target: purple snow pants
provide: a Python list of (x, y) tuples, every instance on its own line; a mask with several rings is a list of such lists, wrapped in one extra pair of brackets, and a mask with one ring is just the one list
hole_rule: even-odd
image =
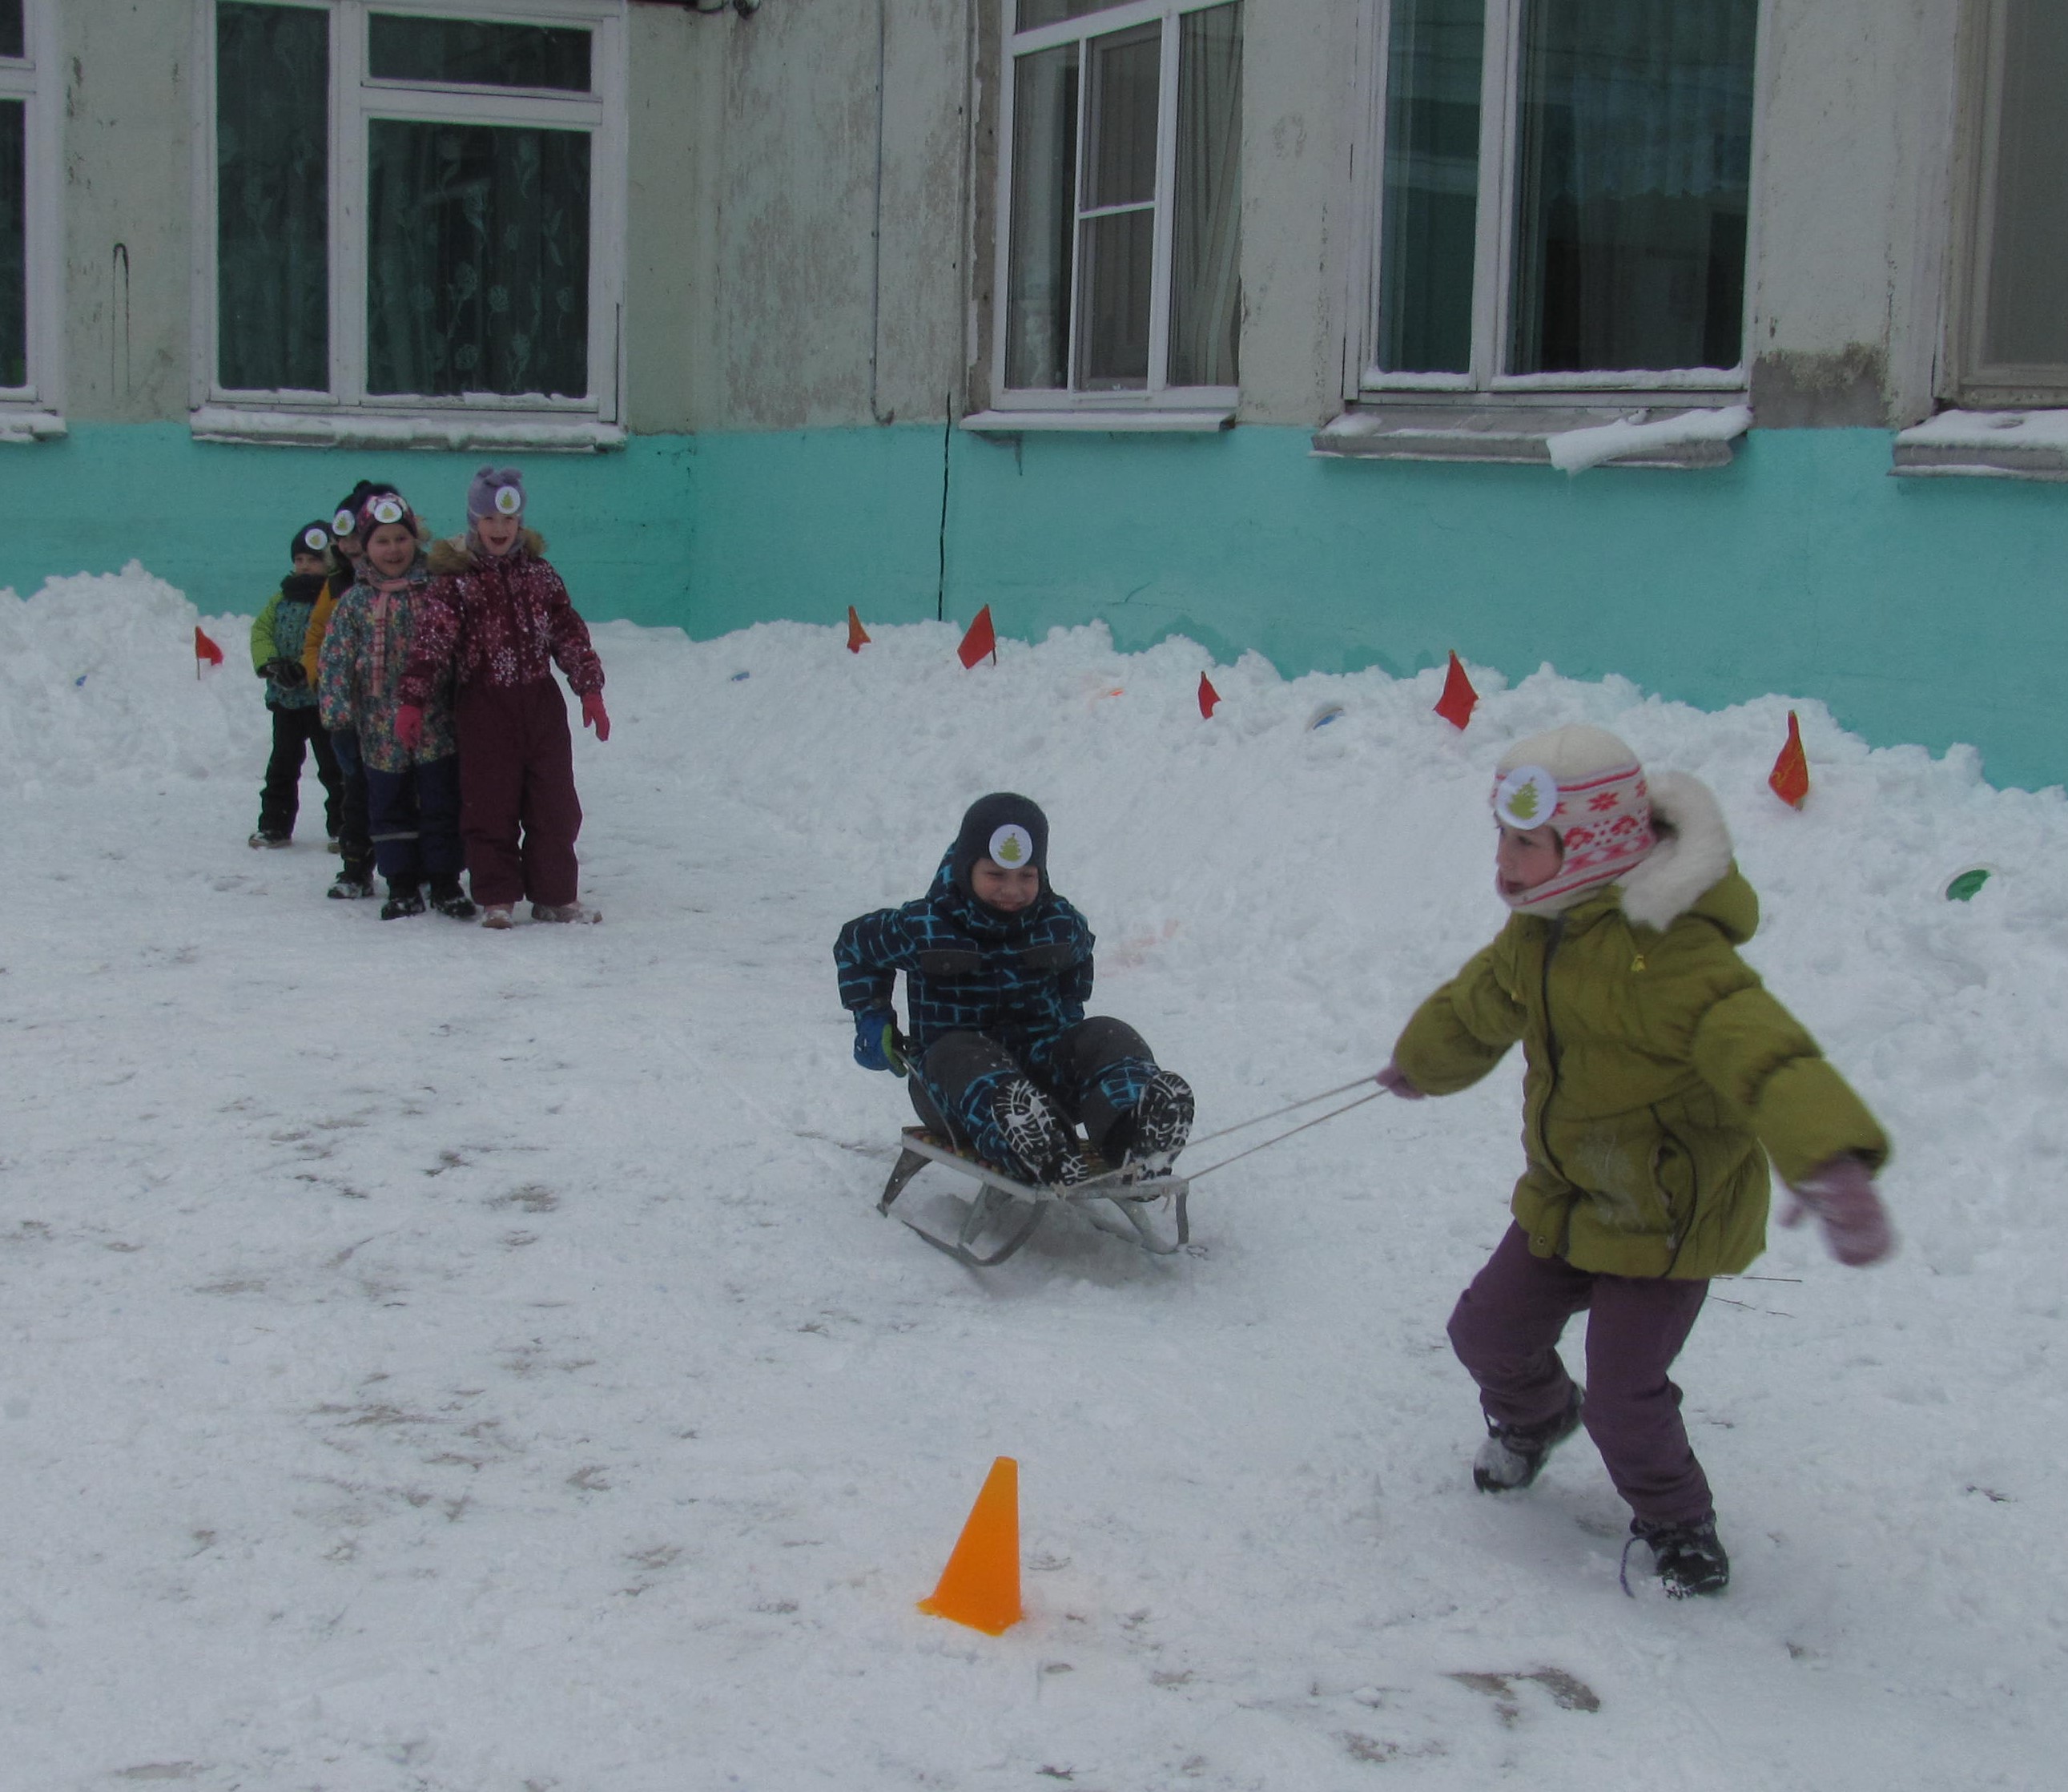
[(521, 898), (555, 906), (577, 900), (578, 865), (573, 846), (583, 819), (573, 778), (571, 739), (564, 697), (557, 683), (548, 679), (515, 687), (473, 685), (458, 693), (454, 711), (459, 747), (462, 833), (473, 898), (482, 905), (515, 904)]
[(1521, 1228), (1512, 1225), (1457, 1303), (1447, 1326), (1454, 1350), (1480, 1386), (1483, 1411), (1495, 1423), (1532, 1427), (1553, 1423), (1566, 1406), (1572, 1383), (1555, 1346), (1571, 1315), (1588, 1309), (1585, 1422), (1618, 1492), (1639, 1519), (1671, 1524), (1696, 1522), (1713, 1514), (1710, 1487), (1689, 1443), (1679, 1411), (1680, 1391), (1666, 1373), (1687, 1338), (1708, 1293), (1708, 1281), (1626, 1277), (1580, 1271), (1561, 1258), (1533, 1256)]

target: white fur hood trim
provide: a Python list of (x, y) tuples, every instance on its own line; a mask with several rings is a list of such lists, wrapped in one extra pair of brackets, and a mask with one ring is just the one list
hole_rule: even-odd
[(1721, 808), (1712, 792), (1698, 780), (1683, 772), (1664, 772), (1649, 777), (1649, 796), (1659, 844), (1639, 866), (1620, 881), (1622, 908), (1630, 921), (1662, 931), (1691, 908), (1730, 870), (1734, 850)]

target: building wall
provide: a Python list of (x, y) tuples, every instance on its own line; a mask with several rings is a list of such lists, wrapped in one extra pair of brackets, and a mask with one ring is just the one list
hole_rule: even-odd
[[(1548, 661), (1577, 676), (1618, 671), (1667, 696), (1718, 705), (1774, 690), (1821, 698), (1874, 741), (1976, 743), (1999, 781), (2040, 784), (2068, 776), (2050, 676), (2067, 646), (2049, 589), (2068, 539), (2059, 489), (1992, 481), (1890, 479), (1888, 427), (1928, 408), (1940, 319), (1955, 61), (1953, 0), (1767, 0), (1754, 242), (1755, 429), (1728, 469), (1687, 473), (1333, 462), (1310, 455), (1308, 432), (1339, 409), (1365, 295), (1362, 132), (1375, 43), (1362, 0), (1247, 0), (1242, 426), (1218, 438), (1036, 435), (998, 442), (949, 426), (987, 393), (996, 82), (995, 0), (768, 0), (752, 19), (633, 7), (626, 309), (629, 446), (609, 456), (519, 455), (543, 529), (585, 612), (714, 634), (771, 617), (837, 623), (851, 601), (873, 621), (967, 617), (988, 601), (1010, 638), (1100, 618), (1130, 648), (1181, 632), (1223, 659), (1255, 647), (1287, 670), (1435, 665), (1449, 649), (1516, 677)], [(193, 10), (173, 0), (65, 0), (70, 438), (0, 450), (0, 587), (142, 559), (211, 611), (253, 607), (280, 573), (286, 532), (366, 474), (395, 479), (438, 527), (453, 528), (476, 455), (242, 448), (194, 443), (187, 431), (193, 228), (189, 170), (161, 147), (192, 136)]]

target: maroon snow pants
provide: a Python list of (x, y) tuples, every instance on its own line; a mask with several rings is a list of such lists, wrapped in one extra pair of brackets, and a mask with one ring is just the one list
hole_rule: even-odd
[(1620, 1493), (1638, 1518), (1668, 1524), (1692, 1523), (1712, 1516), (1712, 1497), (1679, 1415), (1680, 1391), (1667, 1375), (1707, 1297), (1708, 1281), (1626, 1277), (1581, 1271), (1561, 1258), (1534, 1256), (1522, 1229), (1513, 1224), (1456, 1305), (1447, 1330), (1455, 1354), (1480, 1386), (1484, 1412), (1495, 1423), (1532, 1427), (1553, 1423), (1565, 1407), (1573, 1384), (1555, 1346), (1572, 1315), (1587, 1309), (1585, 1423)]
[(454, 711), (459, 750), (462, 834), (473, 899), (482, 905), (515, 904), (523, 898), (542, 905), (568, 905), (577, 900), (578, 865), (573, 846), (583, 818), (572, 775), (572, 743), (564, 700), (557, 683), (549, 679), (514, 687), (473, 685), (458, 693)]

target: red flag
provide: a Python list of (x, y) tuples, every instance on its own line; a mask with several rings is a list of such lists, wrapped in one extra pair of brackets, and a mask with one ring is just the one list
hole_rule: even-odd
[(1479, 698), (1455, 650), (1449, 654), (1448, 669), (1443, 692), (1433, 711), (1462, 731), (1467, 726)]
[(1800, 809), (1810, 788), (1810, 774), (1795, 711), (1789, 712), (1787, 738), (1770, 773), (1769, 783), (1776, 795), (1792, 807)]
[(965, 669), (971, 669), (987, 655), (996, 661), (996, 640), (990, 608), (987, 604), (980, 609), (958, 648), (959, 656)]
[(1211, 719), (1220, 699), (1219, 694), (1203, 670), (1200, 678), (1198, 693), (1199, 707), (1203, 718)]
[(197, 663), (204, 660), (214, 666), (221, 666), (224, 661), (224, 652), (197, 625), (194, 630), (194, 652)]
[(850, 605), (848, 609), (848, 651), (858, 654), (863, 646), (869, 643), (871, 638), (862, 625), (855, 607)]

